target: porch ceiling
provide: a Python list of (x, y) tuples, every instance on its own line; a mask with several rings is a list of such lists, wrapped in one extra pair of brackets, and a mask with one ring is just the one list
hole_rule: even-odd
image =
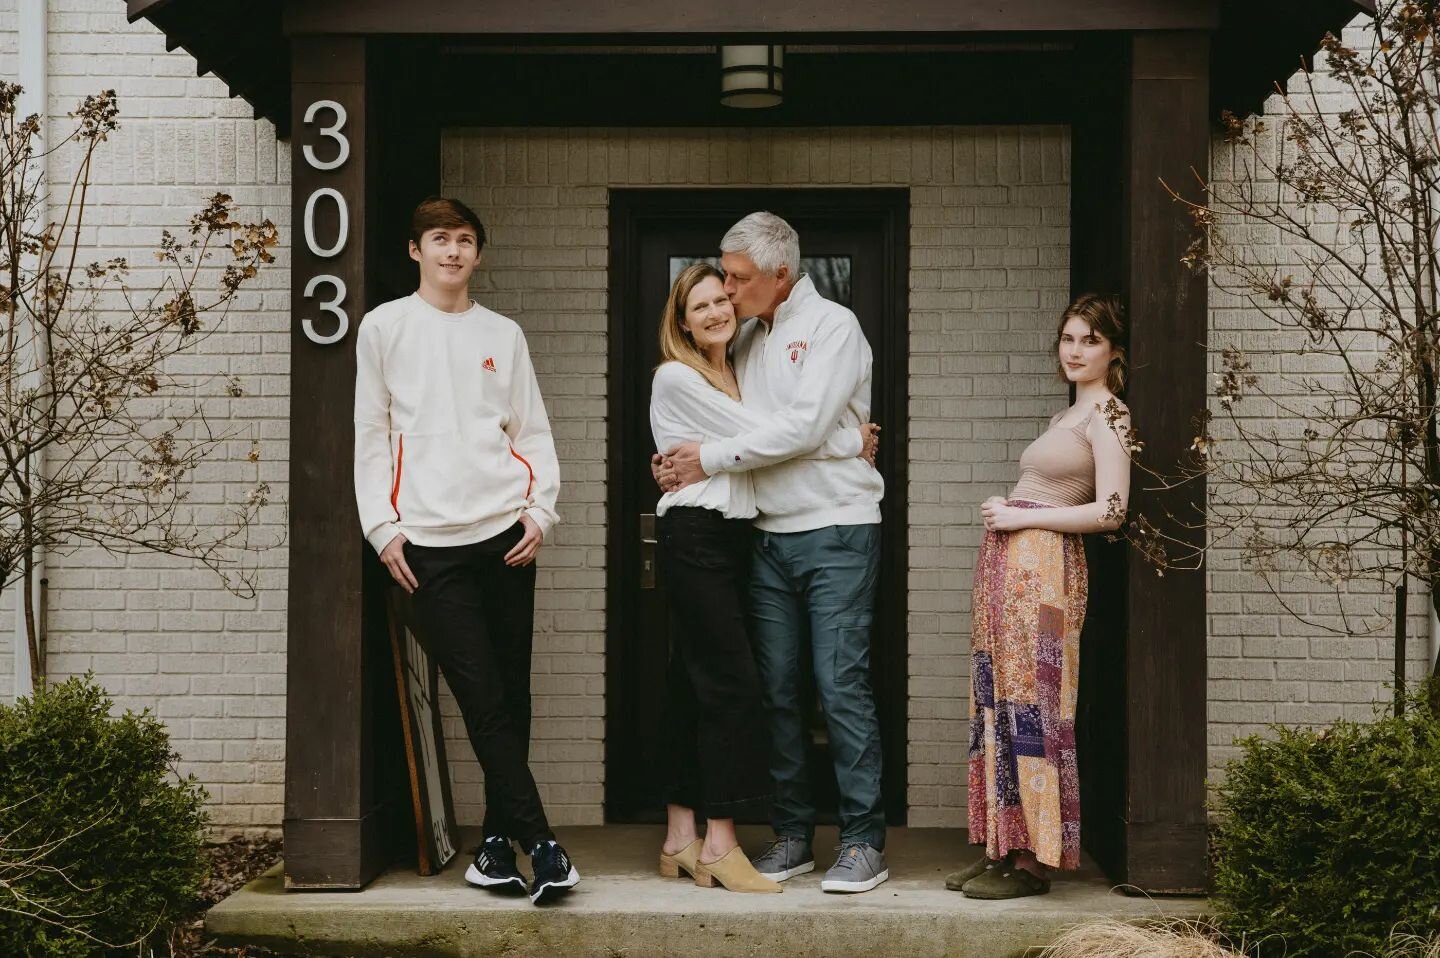
[[(1181, 5), (1172, 0), (1114, 0), (1099, 4), (1073, 4), (1073, 0), (1032, 0), (1024, 4), (958, 4), (906, 0), (916, 10), (896, 21), (893, 34), (848, 33), (832, 19), (825, 28), (835, 32), (797, 36), (787, 23), (768, 35), (847, 47), (858, 41), (873, 51), (877, 44), (913, 48), (917, 41), (991, 47), (990, 58), (1018, 37), (1066, 42), (1082, 31), (1193, 28), (1214, 29), (1211, 102), (1213, 111), (1256, 112), (1275, 87), (1311, 57), (1325, 32), (1339, 30), (1359, 11), (1374, 13), (1375, 0), (1193, 0)], [(414, 34), (425, 29), (412, 5), (372, 0), (347, 0), (343, 3), (285, 0), (127, 0), (129, 20), (147, 19), (164, 32), (168, 49), (184, 48), (196, 58), (198, 75), (213, 73), (254, 107), (255, 116), (270, 119), (283, 139), (289, 135), (291, 86), (290, 33), (315, 31), (329, 21), (337, 33)], [(442, 38), (450, 44), (468, 37), (493, 47), (510, 42), (514, 48), (602, 42), (611, 45), (714, 43), (727, 38), (711, 30), (684, 35), (614, 31), (615, 24), (581, 24), (569, 18), (562, 27), (533, 25), (525, 35), (471, 33), (461, 21), (475, 10), (473, 5), (427, 7), (455, 21), (459, 32)], [(941, 29), (944, 9), (961, 10), (965, 19), (948, 32)], [(1012, 92), (1013, 99), (1034, 94), (1021, 83)], [(345, 13), (325, 22), (324, 9), (332, 7)], [(514, 9), (547, 7), (533, 0)], [(494, 4), (486, 4), (485, 16), (494, 19)], [(1079, 20), (1069, 10), (1090, 11)], [(515, 13), (517, 25), (526, 17)]]

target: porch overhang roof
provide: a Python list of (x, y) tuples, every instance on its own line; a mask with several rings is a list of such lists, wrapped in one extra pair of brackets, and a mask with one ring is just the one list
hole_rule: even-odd
[(1265, 98), (1312, 57), (1325, 33), (1340, 31), (1358, 12), (1375, 13), (1375, 0), (1111, 0), (1103, 4), (1076, 3), (1072, 0), (971, 0), (892, 0), (884, 5), (865, 0), (834, 0), (828, 5), (774, 5), (764, 0), (736, 0), (724, 8), (694, 0), (635, 0), (619, 4), (574, 5), (570, 0), (405, 4), (379, 0), (126, 0), (130, 22), (145, 18), (165, 33), (167, 49), (183, 48), (197, 59), (197, 75), (212, 73), (253, 106), (256, 117), (270, 119), (283, 139), (290, 127), (290, 37), (299, 34), (430, 35), (451, 41), (471, 36), (491, 44), (542, 45), (586, 43), (705, 44), (739, 39), (815, 43), (907, 44), (952, 41), (976, 42), (1040, 35), (1053, 42), (1084, 33), (1167, 30), (1203, 31), (1213, 34), (1211, 107), (1243, 114), (1259, 111)]

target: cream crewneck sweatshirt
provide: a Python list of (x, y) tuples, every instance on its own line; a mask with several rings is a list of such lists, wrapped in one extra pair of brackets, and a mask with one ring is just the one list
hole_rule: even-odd
[(365, 315), (358, 332), (355, 404), (355, 491), (362, 531), (378, 553), (399, 533), (420, 546), (457, 546), (482, 541), (503, 532), (526, 513), (546, 535), (558, 520), (555, 507), (559, 489), (559, 468), (552, 435), (523, 332), (515, 322), (475, 303), (464, 313), (447, 313), (428, 304), (417, 294), (383, 304)]
[[(680, 362), (670, 361), (659, 366), (654, 374), (650, 412), (651, 427), (657, 450), (667, 452), (684, 443), (720, 440), (765, 426), (769, 417), (751, 411), (706, 380), (700, 372)], [(745, 472), (719, 472), (700, 482), (661, 496), (654, 513), (662, 517), (670, 507), (684, 506), (714, 509), (728, 518), (754, 518), (758, 512), (751, 475)], [(855, 458), (862, 452), (864, 439), (858, 427), (837, 427), (820, 447), (806, 455), (811, 458)]]
[(764, 415), (764, 425), (728, 439), (704, 442), (700, 450), (701, 466), (708, 476), (752, 470), (758, 508), (757, 529), (776, 533), (808, 531), (828, 526), (879, 523), (884, 483), (879, 472), (860, 459), (804, 458), (838, 427), (856, 427), (870, 418), (873, 353), (853, 312), (820, 296), (809, 276), (802, 276), (775, 314), (773, 325), (768, 328), (758, 319), (750, 319), (737, 333), (732, 360), (747, 409)]

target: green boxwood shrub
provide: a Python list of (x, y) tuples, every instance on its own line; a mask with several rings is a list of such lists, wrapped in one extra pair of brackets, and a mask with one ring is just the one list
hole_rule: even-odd
[(147, 712), (111, 717), (108, 695), (88, 677), (48, 686), (12, 707), (0, 707), (0, 955), (57, 958), (149, 954), (148, 944), (161, 946), (172, 924), (193, 908), (207, 867), (202, 846), (205, 792), (192, 778), (180, 779), (170, 771), (174, 758), (165, 728)]
[(1319, 730), (1276, 729), (1277, 739), (1250, 738), (1242, 741), (1243, 754), (1229, 765), (1224, 785), (1218, 789), (1220, 815), (1215, 834), (1215, 904), (1218, 920), (1235, 940), (1245, 939), (1262, 958), (1340, 958), (1357, 953), (1382, 955), (1393, 932), (1428, 934), (1440, 928), (1440, 721), (1418, 696), (1404, 718), (1383, 718), (1369, 724), (1341, 722)]

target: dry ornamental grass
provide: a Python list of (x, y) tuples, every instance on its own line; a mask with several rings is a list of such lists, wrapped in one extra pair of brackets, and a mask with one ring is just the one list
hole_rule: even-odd
[[(1236, 958), (1247, 953), (1246, 942), (1234, 943), (1208, 922), (1184, 920), (1160, 920), (1130, 924), (1111, 919), (1100, 919), (1071, 928), (1040, 953), (1041, 958)], [(1367, 956), (1356, 954), (1353, 958), (1440, 958), (1440, 934), (1427, 937), (1396, 933), (1390, 940), (1389, 947), (1379, 956)]]

